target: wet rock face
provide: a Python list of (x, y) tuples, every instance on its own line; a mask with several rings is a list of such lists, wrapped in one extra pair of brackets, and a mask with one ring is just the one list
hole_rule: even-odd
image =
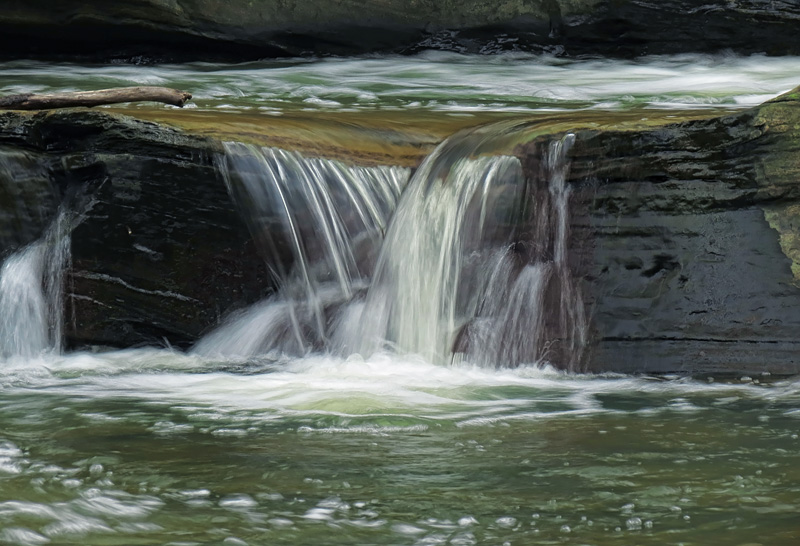
[[(259, 255), (212, 162), (218, 143), (209, 139), (195, 138), (167, 128), (127, 118), (86, 111), (65, 111), (38, 115), (0, 114), (0, 145), (17, 154), (39, 154), (46, 173), (40, 173), (41, 192), (48, 197), (37, 211), (38, 220), (14, 240), (4, 235), (6, 217), (28, 214), (15, 203), (3, 202), (0, 206), (0, 251), (4, 255), (39, 236), (62, 200), (84, 216), (72, 234), (72, 265), (67, 283), (67, 341), (72, 347), (93, 344), (123, 347), (145, 344), (187, 346), (228, 311), (256, 301), (271, 291), (272, 281), (264, 259)], [(20, 193), (28, 183), (25, 178), (8, 176), (5, 186), (0, 173), (0, 188), (9, 187)]]
[(798, 54), (800, 46), (792, 36), (800, 15), (800, 6), (792, 0), (775, 1), (767, 0), (661, 0), (657, 2), (646, 0), (609, 0), (604, 2), (587, 17), (565, 18), (565, 22), (559, 28), (563, 44), (568, 53), (597, 53), (627, 57), (654, 54), (730, 51), (747, 54), (764, 53), (771, 55)]
[(12, 147), (7, 147), (0, 144), (0, 219), (0, 259), (10, 252), (39, 238), (54, 217), (61, 201), (61, 194), (51, 181), (44, 156), (33, 152)]
[(665, 0), (658, 2), (639, 0), (501, 0), (497, 2), (432, 0), (386, 0), (382, 2), (273, 0), (205, 0), (114, 2), (95, 0), (9, 0), (0, 13), (0, 51), (11, 58), (18, 55), (116, 57), (134, 61), (203, 58), (243, 59), (305, 54), (352, 54), (376, 51), (414, 52), (425, 48), (487, 53), (514, 50), (629, 56), (684, 52), (731, 50), (743, 53), (798, 54), (800, 46), (795, 38), (796, 23), (800, 20), (800, 7), (791, 0)]
[(800, 373), (800, 286), (796, 238), (800, 193), (800, 102), (784, 98), (751, 111), (712, 120), (691, 122), (638, 132), (578, 131), (572, 153), (572, 270), (582, 281), (592, 333), (588, 370), (645, 373)]

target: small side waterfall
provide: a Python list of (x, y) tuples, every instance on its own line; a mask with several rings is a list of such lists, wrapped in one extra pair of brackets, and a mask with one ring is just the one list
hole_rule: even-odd
[(63, 313), (63, 294), (64, 272), (70, 261), (70, 214), (62, 210), (43, 237), (38, 241), (19, 250), (7, 258), (0, 269), (0, 355), (5, 358), (16, 356), (29, 358), (47, 351), (60, 351), (62, 347)]
[(253, 236), (267, 256), (280, 289), (274, 297), (230, 318), (225, 325), (199, 342), (194, 350), (203, 355), (250, 356), (274, 350), (298, 354), (329, 346), (336, 310), (367, 286), (390, 217), (410, 174), (409, 169), (394, 167), (351, 167), (337, 161), (304, 157), (297, 153), (236, 143), (226, 143), (226, 154), (217, 161), (231, 195), (243, 213)]

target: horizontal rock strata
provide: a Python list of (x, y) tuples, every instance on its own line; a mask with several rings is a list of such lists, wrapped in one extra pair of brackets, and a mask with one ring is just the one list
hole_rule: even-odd
[[(800, 164), (800, 97), (796, 91), (753, 109), (721, 117), (639, 129), (574, 129), (575, 141), (569, 153), (570, 215), (570, 268), (583, 292), (590, 328), (587, 370), (650, 373), (800, 373), (798, 333), (800, 329)], [(280, 260), (282, 267), (291, 267), (291, 256), (266, 256), (258, 250), (214, 163), (222, 143), (152, 123), (100, 112), (75, 110), (36, 114), (0, 113), (0, 229), (0, 253), (4, 256), (39, 237), (63, 203), (84, 214), (72, 238), (72, 265), (68, 279), (68, 334), (70, 346), (162, 344), (188, 346), (226, 314), (261, 299), (275, 288), (269, 260)], [(533, 137), (515, 149), (531, 179), (539, 175), (543, 147), (563, 135), (563, 124), (552, 135), (539, 124)]]
[[(800, 225), (800, 104), (793, 92), (758, 108), (720, 118), (683, 123), (640, 131), (578, 131), (570, 154), (573, 191), (572, 257), (575, 274), (581, 277), (592, 328), (590, 370), (659, 373), (800, 373), (800, 274), (797, 235)], [(542, 145), (534, 141), (521, 154), (532, 171)]]
[[(68, 277), (67, 334), (69, 346), (100, 345), (123, 347), (145, 344), (187, 346), (229, 310), (257, 301), (271, 290), (272, 280), (214, 166), (214, 155), (222, 150), (219, 141), (189, 136), (179, 131), (125, 117), (78, 110), (33, 115), (0, 113), (0, 191), (15, 198), (0, 204), (0, 252), (3, 256), (40, 236), (62, 201), (84, 215), (72, 237), (72, 266)], [(27, 176), (19, 176), (22, 165), (3, 171), (3, 156), (28, 166)]]

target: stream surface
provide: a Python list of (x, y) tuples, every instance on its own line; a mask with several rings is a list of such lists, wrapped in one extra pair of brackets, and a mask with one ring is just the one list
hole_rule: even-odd
[[(432, 364), (417, 356), (380, 353), (368, 357), (310, 354), (299, 358), (276, 355), (224, 359), (157, 348), (105, 352), (14, 356), (0, 360), (0, 544), (21, 545), (387, 545), (583, 545), (786, 546), (800, 544), (800, 381), (765, 376), (703, 379), (572, 375), (533, 363), (511, 370), (460, 364)], [(84, 90), (124, 85), (165, 85), (192, 90), (196, 110), (271, 118), (295, 112), (375, 115), (384, 109), (419, 120), (429, 116), (523, 115), (566, 111), (631, 112), (736, 109), (758, 104), (800, 84), (800, 58), (705, 56), (653, 57), (637, 61), (571, 60), (525, 55), (482, 57), (432, 53), (419, 56), (265, 62), (240, 65), (94, 66), (18, 61), (0, 64), (0, 94)], [(130, 113), (153, 107), (128, 106)]]
[(124, 65), (83, 65), (21, 61), (0, 63), (0, 94), (88, 90), (119, 86), (152, 85), (173, 87), (193, 92), (194, 100), (189, 108), (250, 111), (254, 110), (281, 116), (287, 110), (357, 111), (368, 110), (434, 111), (460, 116), (484, 112), (528, 113), (580, 109), (616, 110), (631, 108), (673, 109), (738, 108), (756, 105), (798, 85), (800, 58), (790, 57), (688, 55), (647, 57), (632, 61), (597, 59), (572, 60), (549, 56), (522, 54), (475, 56), (431, 51), (417, 56), (341, 58), (265, 61), (234, 65), (205, 63), (146, 66)]
[(416, 544), (771, 545), (794, 545), (800, 537), (799, 382), (786, 380), (759, 385), (759, 377), (724, 383), (691, 380), (574, 376), (535, 367), (496, 371), (464, 366), (435, 366), (413, 357), (381, 355), (341, 359), (321, 355), (289, 360), (212, 361), (163, 350), (139, 350), (5, 362), (0, 384), (0, 542), (8, 544)]

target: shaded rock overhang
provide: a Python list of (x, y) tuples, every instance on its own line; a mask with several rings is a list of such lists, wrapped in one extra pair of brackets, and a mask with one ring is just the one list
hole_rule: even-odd
[(511, 50), (574, 55), (598, 55), (630, 57), (652, 54), (726, 51), (780, 55), (800, 53), (796, 32), (800, 11), (796, 2), (776, 0), (664, 0), (660, 2), (637, 0), (517, 0), (448, 2), (443, 0), (325, 1), (305, 2), (298, 0), (142, 0), (135, 2), (109, 2), (102, 0), (7, 0), (0, 15), (0, 56), (8, 58), (32, 57), (110, 59), (137, 62), (202, 59), (237, 60), (305, 55), (347, 55), (380, 52), (411, 53), (426, 49), (452, 50), (467, 53), (494, 53)]

